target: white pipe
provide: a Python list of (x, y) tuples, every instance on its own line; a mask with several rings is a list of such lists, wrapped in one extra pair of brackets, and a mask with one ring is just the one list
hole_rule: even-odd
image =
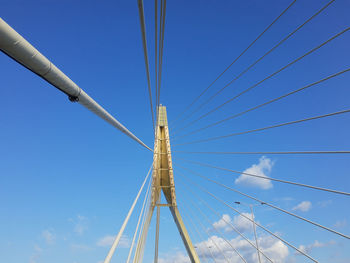
[(144, 228), (148, 217), (150, 213), (151, 207), (150, 205), (151, 193), (149, 193), (147, 201), (147, 206), (148, 206), (147, 210), (145, 210), (144, 214), (142, 219), (141, 226), (138, 237), (138, 239), (134, 255), (133, 262), (133, 263), (136, 262), (137, 258), (139, 258), (140, 245), (143, 238), (144, 232)]
[(10, 57), (44, 79), (57, 88), (68, 95), (71, 101), (79, 101), (79, 103), (116, 128), (143, 146), (152, 151), (151, 149), (119, 122), (103, 108), (88, 95), (83, 90), (61, 71), (19, 34), (2, 19), (0, 17), (0, 50), (2, 51)]
[(104, 261), (104, 263), (109, 263), (121, 238), (124, 231), (132, 213), (137, 202), (141, 193), (148, 178), (153, 165), (153, 162), (142, 185), (131, 207), (127, 215), (119, 232), (115, 239), (109, 252)]
[(143, 212), (146, 206), (146, 201), (147, 203), (149, 193), (151, 180), (150, 179), (149, 183), (145, 197), (143, 203), (142, 208), (140, 212), (137, 224), (133, 237), (131, 245), (129, 250), (128, 257), (126, 263), (129, 263), (131, 258), (132, 253), (134, 246), (136, 238), (140, 224), (143, 214)]
[(154, 210), (154, 207), (151, 206), (148, 211), (145, 222), (144, 223), (141, 235), (141, 237), (138, 241), (137, 247), (135, 252), (135, 256), (133, 262), (134, 263), (138, 263), (142, 262), (143, 257), (144, 253), (145, 244), (148, 233), (149, 228)]

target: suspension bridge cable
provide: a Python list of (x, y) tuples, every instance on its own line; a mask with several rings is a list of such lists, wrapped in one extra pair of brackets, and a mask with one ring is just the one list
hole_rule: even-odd
[(159, 240), (159, 233), (160, 217), (160, 208), (161, 207), (157, 206), (157, 210), (156, 214), (157, 212), (156, 219), (156, 228), (155, 245), (155, 250), (154, 263), (158, 263), (158, 256)]
[(348, 113), (350, 112), (350, 109), (346, 109), (348, 110), (344, 110), (317, 116), (302, 119), (294, 121), (287, 122), (274, 125), (246, 131), (234, 133), (229, 134), (200, 140), (193, 141), (177, 144), (172, 145), (175, 146), (185, 145), (198, 143), (212, 141), (226, 138), (245, 134), (257, 132), (274, 128), (290, 125), (309, 121), (324, 118), (343, 114)]
[[(296, 247), (282, 238), (278, 236), (269, 230), (265, 227), (253, 220), (228, 204), (227, 203), (208, 191), (196, 184), (194, 185), (214, 198), (221, 203), (230, 208), (240, 215), (241, 216), (248, 220), (257, 226), (261, 228), (273, 236), (289, 246), (293, 248), (301, 254), (313, 261), (317, 263), (319, 262), (313, 258)], [(184, 178), (188, 179), (189, 178), (183, 177)]]
[(192, 115), (218, 95), (225, 89), (242, 76), (252, 68), (269, 54), (282, 44), (298, 31), (313, 19), (323, 11), (332, 3), (336, 0), (331, 0), (324, 6), (308, 19), (285, 37), (262, 56), (250, 65), (232, 80), (222, 88), (214, 94), (207, 100), (203, 103), (193, 112), (190, 114)]
[(157, 20), (157, 23), (159, 23), (159, 30), (158, 35), (159, 35), (158, 42), (158, 51), (157, 49), (158, 55), (158, 67), (157, 69), (158, 73), (158, 77), (157, 81), (158, 85), (158, 91), (156, 101), (157, 99), (157, 107), (159, 106), (160, 90), (160, 72), (161, 62), (160, 53), (161, 45), (161, 41), (162, 35), (161, 37), (162, 27), (162, 22), (161, 24), (163, 13), (163, 0), (160, 0), (160, 5), (159, 18), (159, 22)]
[(143, 0), (138, 0), (138, 5), (140, 22), (142, 38), (143, 47), (145, 64), (146, 69), (147, 81), (149, 97), (150, 105), (151, 109), (153, 128), (155, 133), (155, 125), (153, 108), (151, 87), (150, 76), (149, 64), (147, 46), (146, 33), (145, 20), (144, 13)]
[(161, 85), (162, 75), (163, 57), (164, 37), (165, 24), (166, 10), (166, 0), (161, 0), (161, 6), (160, 25), (160, 30), (159, 35), (160, 33), (159, 42), (159, 69), (158, 76), (159, 80), (158, 85), (158, 106), (160, 103), (160, 95)]
[(334, 234), (338, 235), (347, 239), (350, 239), (350, 237), (342, 233), (336, 231), (330, 228), (324, 226), (320, 224), (300, 216), (269, 203), (258, 199), (254, 197), (237, 190), (209, 178), (199, 174), (199, 173), (188, 170), (190, 169), (185, 169), (187, 170), (192, 174), (200, 177), (216, 184), (229, 190), (237, 193), (256, 201), (260, 203), (266, 204), (266, 205), (271, 207), (282, 212), (297, 218), (301, 220), (309, 223), (313, 225), (328, 231)]
[(149, 150), (152, 151), (148, 146), (132, 133), (116, 119), (94, 100), (66, 75), (18, 33), (3, 20), (0, 17), (0, 51), (1, 51), (12, 59), (43, 79), (56, 88), (67, 95), (70, 101), (79, 103), (93, 113), (110, 124), (117, 129)]
[[(253, 243), (245, 236), (235, 227), (234, 227), (232, 223), (226, 220), (213, 208), (205, 201), (197, 195), (185, 184), (180, 181), (180, 183), (184, 185), (188, 190), (190, 192), (202, 203), (207, 207), (221, 219), (228, 225), (232, 228), (231, 229), (241, 236), (244, 239), (253, 247), (263, 255), (266, 259), (272, 263), (274, 262), (263, 252)], [(180, 174), (183, 176), (184, 176), (182, 173)]]
[(104, 261), (104, 263), (109, 263), (121, 238), (127, 224), (134, 209), (137, 202), (149, 176), (153, 166), (153, 162), (147, 174), (139, 191), (128, 213), (117, 236), (116, 237)]
[[(261, 176), (260, 175), (243, 172), (241, 172), (225, 168), (211, 165), (199, 162), (187, 160), (182, 158), (176, 158), (188, 162), (202, 166), (230, 172), (243, 175), (247, 175), (248, 176), (266, 180), (269, 180), (292, 185), (299, 186), (316, 190), (324, 191), (347, 196), (350, 196), (350, 193), (336, 190), (319, 187), (290, 181), (273, 178), (269, 177)], [(180, 167), (184, 169), (184, 168), (180, 166)], [(190, 169), (185, 169), (188, 170)]]
[[(217, 244), (214, 239), (210, 236), (208, 231), (203, 224), (199, 218), (200, 217), (197, 217), (199, 224), (201, 227), (203, 231), (204, 232), (205, 232), (208, 237), (208, 240), (212, 240), (211, 241), (215, 246), (220, 254), (222, 255), (225, 260), (225, 261), (229, 263), (229, 261), (226, 256), (224, 252), (222, 250)], [(188, 211), (191, 211), (192, 216), (192, 218), (195, 214), (196, 213), (192, 213), (192, 211), (187, 208)]]
[[(215, 258), (206, 242), (205, 241), (205, 240), (200, 232), (194, 223), (191, 216), (187, 216), (187, 214), (182, 211), (184, 215), (185, 215), (187, 219), (188, 218), (191, 223), (193, 227), (197, 233), (201, 240), (203, 240), (204, 245), (205, 245), (210, 253), (210, 255), (214, 262), (216, 262)], [(204, 258), (206, 258), (206, 256), (201, 256)]]
[[(200, 256), (198, 252), (198, 248), (195, 244), (194, 246), (194, 250), (195, 249), (197, 253), (199, 258), (205, 262), (208, 263), (208, 261), (206, 257), (201, 254)], [(193, 230), (190, 228), (188, 228), (188, 229), (190, 236), (194, 237), (195, 235), (193, 234)], [(186, 223), (188, 221), (186, 216), (185, 215), (185, 214), (182, 210), (182, 215), (184, 220), (186, 217), (186, 221), (185, 219)], [(196, 232), (199, 237), (201, 235), (197, 232)], [(186, 224), (187, 226), (190, 224)], [(192, 240), (194, 240), (193, 238)], [(198, 237), (197, 238), (198, 240)], [(200, 240), (200, 237), (199, 238)]]
[(350, 154), (350, 151), (295, 151), (275, 152), (268, 152), (270, 151), (262, 152), (206, 152), (186, 151), (180, 151), (172, 150), (172, 152), (182, 153), (189, 154), (212, 154), (229, 155), (233, 154), (242, 155), (255, 155), (274, 154), (279, 155), (298, 154)]
[(180, 131), (185, 129), (207, 116), (214, 112), (218, 110), (227, 104), (233, 101), (244, 94), (253, 89), (262, 83), (276, 75), (304, 58), (309, 55), (316, 51), (327, 44), (345, 33), (350, 30), (349, 26), (319, 45), (289, 63), (271, 74), (266, 77), (265, 78), (246, 89), (226, 101), (213, 109), (202, 115), (188, 124), (179, 129), (177, 129), (177, 133)]
[(295, 90), (287, 93), (271, 100), (248, 109), (236, 114), (230, 116), (222, 120), (213, 123), (206, 126), (193, 131), (183, 135), (182, 136), (174, 137), (174, 139), (177, 138), (177, 139), (192, 135), (199, 132), (211, 127), (213, 127), (217, 125), (227, 121), (243, 115), (254, 110), (258, 109), (262, 107), (270, 104), (294, 94), (299, 93), (297, 92), (303, 91), (309, 88), (324, 82), (328, 80), (348, 72), (350, 71), (350, 67), (346, 69), (326, 77), (322, 79)]
[[(192, 220), (193, 219), (189, 220), (186, 220), (191, 218), (189, 217), (188, 217), (184, 210), (182, 210), (182, 214), (183, 218), (186, 222), (190, 221), (190, 222), (193, 227), (193, 228), (197, 234), (199, 238), (199, 243), (202, 241), (200, 240), (204, 240), (201, 234), (200, 234), (198, 230), (195, 226)], [(195, 244), (194, 247), (196, 250), (197, 248), (197, 253), (200, 258), (204, 259), (205, 262), (209, 262), (208, 261), (205, 255), (204, 257), (203, 254), (199, 254), (198, 252), (198, 248)], [(192, 228), (188, 228), (189, 231), (193, 233)], [(186, 223), (187, 227), (189, 224)], [(208, 250), (210, 249), (207, 246)], [(212, 258), (213, 260), (215, 259), (213, 258)], [(194, 236), (193, 234), (192, 237)], [(192, 240), (194, 240), (193, 238)]]
[(143, 213), (146, 206), (146, 202), (148, 198), (151, 182), (153, 180), (149, 180), (146, 193), (144, 199), (140, 213), (138, 219), (134, 234), (132, 240), (128, 255), (126, 263), (129, 263), (130, 261), (134, 246), (136, 238), (140, 224), (141, 220), (143, 217)]
[[(141, 254), (143, 255), (144, 243), (143, 245), (144, 239), (144, 232), (145, 222), (147, 217), (150, 213), (150, 200), (151, 194), (149, 194), (147, 200), (146, 208), (147, 206), (147, 208), (144, 213), (141, 224), (141, 227), (138, 235), (137, 244), (133, 260), (134, 263), (137, 262), (139, 262), (139, 258), (142, 257)], [(146, 227), (147, 229), (147, 226)]]
[(156, 125), (158, 122), (158, 60), (158, 37), (158, 0), (155, 0), (155, 86), (156, 108)]
[(144, 223), (149, 212), (150, 206), (149, 207), (150, 202), (150, 198), (151, 196), (150, 191), (147, 198), (146, 205), (147, 209), (145, 211), (142, 218), (141, 227), (139, 232), (137, 242), (138, 240), (133, 260), (134, 263), (135, 261), (135, 260), (139, 258), (141, 251), (144, 248), (139, 248), (143, 246), (139, 245), (141, 241), (142, 237), (142, 235), (144, 227)]
[(152, 208), (149, 208), (146, 215), (145, 220), (143, 224), (143, 228), (142, 230), (141, 237), (138, 242), (137, 253), (134, 258), (133, 262), (135, 263), (142, 262), (143, 260), (144, 253), (146, 242), (150, 224), (152, 218), (153, 210)]
[[(161, 0), (160, 3), (160, 11), (159, 22), (158, 19), (158, 2), (159, 1), (155, 0), (155, 65), (156, 75), (155, 73), (156, 81), (156, 119), (158, 123), (158, 112), (159, 114), (158, 108), (160, 104), (160, 94), (161, 86), (162, 72), (163, 58), (164, 36), (165, 21), (166, 7), (166, 0)], [(159, 33), (158, 30), (158, 22), (159, 24)], [(159, 34), (159, 39), (158, 37)]]
[(250, 218), (245, 215), (219, 198), (215, 195), (208, 191), (204, 188), (195, 183), (194, 181), (189, 179), (186, 177), (179, 174), (181, 176), (191, 183), (191, 185), (193, 185), (200, 189), (202, 191), (208, 194), (218, 201), (223, 204), (227, 207), (233, 210), (237, 213), (251, 222), (257, 226), (258, 226), (270, 234), (284, 243), (291, 247), (297, 251), (301, 254), (313, 261), (313, 262), (318, 263), (318, 261), (314, 259), (306, 253), (299, 249), (295, 246), (285, 240), (281, 237), (278, 236), (268, 229), (260, 224), (254, 221)]
[(211, 225), (218, 235), (222, 236), (221, 237), (234, 251), (242, 260), (243, 262), (247, 263), (247, 261), (245, 259), (224, 236), (222, 232), (216, 227), (215, 226), (213, 222), (209, 219), (207, 215), (206, 216), (200, 208), (200, 207), (196, 205), (196, 204), (191, 201), (190, 201), (193, 207), (197, 207), (196, 208), (200, 213), (205, 218), (209, 225)]
[(273, 22), (268, 25), (252, 42), (237, 56), (229, 66), (225, 68), (225, 70), (221, 73), (219, 75), (211, 84), (200, 93), (200, 95), (195, 98), (173, 121), (172, 123), (175, 123), (184, 113), (188, 111), (199, 98), (216, 82), (233, 64), (251, 48), (259, 38), (261, 38), (270, 28), (274, 24), (278, 21), (283, 14), (295, 4), (296, 0), (293, 0), (288, 6), (288, 7), (283, 10), (282, 13), (280, 13), (278, 17), (273, 20)]
[(158, 80), (157, 78), (158, 86), (157, 103), (157, 107), (159, 106), (158, 102), (159, 98), (160, 82), (160, 77), (161, 59), (160, 52), (161, 48), (162, 30), (162, 25), (163, 7), (163, 0), (160, 0), (160, 10), (159, 21), (156, 22), (159, 23), (159, 32), (158, 47), (158, 51), (157, 49), (158, 55), (158, 70), (157, 68), (158, 74)]

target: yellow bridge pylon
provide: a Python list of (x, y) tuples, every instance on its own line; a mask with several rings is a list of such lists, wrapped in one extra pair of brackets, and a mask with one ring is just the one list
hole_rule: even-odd
[[(157, 262), (158, 254), (159, 217), (159, 211), (160, 207), (169, 207), (171, 213), (175, 222), (186, 249), (189, 257), (192, 263), (199, 263), (200, 261), (184, 224), (177, 206), (173, 171), (171, 153), (169, 133), (167, 118), (166, 107), (161, 105), (158, 108), (158, 121), (156, 129), (156, 133), (154, 147), (153, 172), (152, 175), (152, 185), (150, 209), (148, 211), (140, 239), (138, 241), (134, 261), (136, 263), (142, 261), (144, 247), (148, 230), (155, 207), (157, 207), (157, 220), (156, 241), (155, 262)], [(161, 192), (163, 192), (166, 202), (165, 204), (160, 203), (161, 199)]]

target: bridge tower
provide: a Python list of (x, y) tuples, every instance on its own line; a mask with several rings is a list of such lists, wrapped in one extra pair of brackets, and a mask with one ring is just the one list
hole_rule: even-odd
[[(157, 262), (158, 256), (159, 223), (160, 207), (169, 207), (169, 208), (184, 244), (190, 259), (192, 263), (199, 263), (200, 261), (182, 219), (177, 205), (176, 198), (172, 161), (170, 144), (169, 131), (167, 119), (166, 107), (161, 105), (158, 108), (158, 120), (155, 133), (154, 153), (153, 162), (152, 185), (150, 209), (148, 211), (141, 236), (137, 245), (134, 263), (138, 263), (143, 258), (143, 252), (148, 230), (155, 208), (157, 208), (157, 221), (156, 234), (155, 257), (155, 263)], [(161, 201), (161, 193), (163, 192), (166, 202), (162, 204)]]

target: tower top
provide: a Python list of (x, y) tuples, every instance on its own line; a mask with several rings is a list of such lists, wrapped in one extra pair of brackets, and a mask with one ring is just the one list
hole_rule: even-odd
[(160, 104), (158, 108), (159, 113), (157, 114), (159, 114), (158, 125), (162, 127), (167, 126), (168, 126), (167, 117), (166, 107)]

